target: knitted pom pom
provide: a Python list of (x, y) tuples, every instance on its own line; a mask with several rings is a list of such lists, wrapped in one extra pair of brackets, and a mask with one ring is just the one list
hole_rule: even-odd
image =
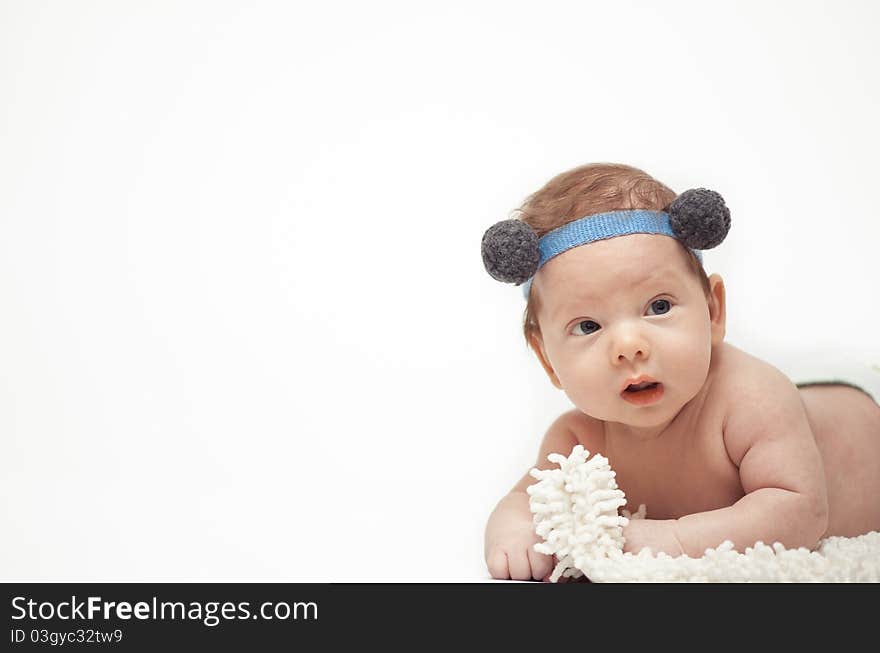
[(713, 248), (723, 241), (730, 228), (730, 212), (719, 193), (703, 188), (685, 190), (666, 208), (670, 218), (670, 225), (677, 238), (691, 249), (703, 250)]
[(511, 219), (496, 223), (485, 232), (482, 241), (482, 256), (485, 268), (492, 277), (502, 282), (520, 284), (532, 277), (537, 269), (540, 258), (537, 235), (529, 225), (519, 220)]

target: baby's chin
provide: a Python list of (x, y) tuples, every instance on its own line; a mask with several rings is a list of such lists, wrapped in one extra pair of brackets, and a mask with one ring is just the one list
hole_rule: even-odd
[(652, 406), (622, 406), (620, 410), (608, 412), (589, 407), (577, 407), (587, 415), (603, 422), (611, 422), (634, 428), (655, 428), (667, 425), (678, 415), (686, 403), (675, 402), (670, 398), (669, 403)]

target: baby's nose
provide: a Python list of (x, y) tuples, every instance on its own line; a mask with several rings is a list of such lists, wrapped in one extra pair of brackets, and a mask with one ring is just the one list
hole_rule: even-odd
[(627, 361), (634, 361), (638, 359), (644, 359), (648, 358), (650, 352), (648, 342), (635, 330), (626, 330), (618, 333), (614, 343), (614, 348), (613, 352), (614, 362), (618, 364)]
[(638, 359), (644, 359), (648, 357), (642, 349), (637, 349), (631, 352), (623, 352), (619, 353), (617, 358), (618, 362), (631, 361)]

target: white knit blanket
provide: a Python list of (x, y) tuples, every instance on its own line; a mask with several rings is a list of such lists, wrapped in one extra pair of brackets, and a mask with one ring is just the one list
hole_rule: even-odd
[(559, 454), (552, 454), (547, 458), (560, 466), (556, 469), (543, 470), (533, 469), (529, 473), (539, 481), (527, 489), (536, 532), (545, 541), (534, 546), (538, 552), (557, 556), (558, 563), (551, 576), (551, 582), (557, 582), (560, 577), (576, 578), (584, 575), (593, 582), (880, 582), (880, 531), (854, 537), (830, 537), (821, 541), (814, 552), (805, 548), (787, 549), (777, 542), (772, 547), (760, 542), (740, 553), (734, 550), (732, 542), (726, 541), (716, 548), (706, 550), (702, 557), (655, 555), (647, 548), (637, 554), (623, 553), (624, 538), (621, 531), (629, 519), (646, 518), (644, 504), (635, 515), (619, 509), (626, 504), (624, 493), (618, 488), (607, 459), (600, 455), (589, 458), (589, 452), (578, 444), (567, 458)]

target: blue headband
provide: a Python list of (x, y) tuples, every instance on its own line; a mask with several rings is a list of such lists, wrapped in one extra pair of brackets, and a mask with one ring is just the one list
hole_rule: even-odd
[(719, 193), (705, 188), (685, 190), (662, 211), (639, 209), (621, 210), (585, 216), (548, 233), (539, 239), (537, 233), (528, 222), (518, 219), (507, 219), (494, 224), (484, 233), (481, 243), (481, 253), (485, 269), (494, 279), (506, 283), (523, 284), (523, 292), (527, 298), (535, 273), (551, 258), (571, 248), (598, 240), (638, 233), (665, 235), (676, 239), (696, 255), (702, 263), (700, 251), (712, 248), (723, 242), (730, 228), (730, 212)]
[[(540, 256), (535, 275), (546, 262), (569, 249), (596, 241), (638, 233), (664, 235), (678, 239), (670, 226), (669, 213), (639, 209), (615, 211), (591, 215), (581, 218), (549, 232), (538, 240)], [(528, 298), (534, 274), (522, 286), (524, 298)], [(698, 259), (702, 262), (701, 250), (691, 249)]]

